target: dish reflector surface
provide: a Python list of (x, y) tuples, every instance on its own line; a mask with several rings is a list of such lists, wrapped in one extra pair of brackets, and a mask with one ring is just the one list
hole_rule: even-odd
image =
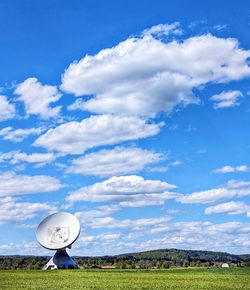
[(39, 224), (36, 232), (36, 236), (38, 241), (44, 248), (52, 250), (56, 250), (65, 248), (71, 246), (75, 241), (78, 237), (80, 232), (80, 224), (77, 218), (73, 215), (69, 213), (63, 212), (57, 212), (47, 217)]

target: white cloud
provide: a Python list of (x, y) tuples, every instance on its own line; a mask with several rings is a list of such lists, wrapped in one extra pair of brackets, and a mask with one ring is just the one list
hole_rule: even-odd
[(127, 176), (113, 177), (109, 179), (102, 182), (99, 182), (89, 186), (83, 187), (75, 191), (70, 193), (67, 198), (67, 201), (72, 202), (81, 201), (104, 202), (109, 202), (113, 201), (120, 202), (120, 206), (124, 207), (137, 206), (142, 206), (158, 204), (163, 204), (165, 200), (173, 198), (172, 194), (167, 191), (177, 188), (176, 186), (157, 180), (146, 180), (139, 176), (133, 175)]
[(136, 231), (144, 229), (153, 226), (161, 224), (165, 224), (172, 218), (168, 216), (150, 218), (134, 219), (123, 219), (125, 220), (116, 219), (112, 217), (107, 216), (105, 217), (99, 218), (95, 218), (91, 220), (90, 221), (89, 219), (87, 224), (85, 219), (81, 219), (81, 222), (86, 226), (93, 229), (102, 228), (110, 229), (117, 228), (129, 228), (132, 230), (136, 230)]
[(228, 26), (225, 24), (217, 24), (219, 25), (215, 25), (213, 28), (218, 31), (224, 31)]
[(16, 110), (15, 109), (14, 105), (8, 102), (7, 97), (3, 95), (0, 95), (0, 121), (2, 121), (13, 118), (15, 115)]
[(236, 167), (232, 166), (226, 165), (228, 166), (224, 166), (220, 168), (214, 170), (213, 172), (218, 173), (222, 173), (222, 174), (226, 173), (239, 172), (247, 172), (249, 171), (249, 167), (245, 165), (235, 166)]
[(62, 186), (59, 181), (55, 178), (49, 176), (43, 175), (30, 176), (26, 175), (17, 175), (13, 172), (2, 172), (0, 175), (0, 196), (9, 195), (15, 195), (30, 194), (37, 193), (50, 192), (59, 190)]
[[(76, 96), (88, 96), (87, 100), (83, 98), (77, 100), (69, 109), (80, 109), (101, 114), (122, 114), (154, 117), (159, 112), (169, 113), (178, 105), (186, 105), (200, 102), (193, 94), (193, 89), (211, 83), (225, 82), (241, 79), (250, 75), (250, 69), (247, 62), (250, 52), (239, 48), (237, 40), (231, 38), (225, 39), (216, 37), (208, 34), (203, 36), (192, 37), (181, 42), (173, 41), (166, 43), (148, 35), (141, 38), (130, 38), (109, 49), (105, 49), (93, 56), (86, 55), (78, 62), (73, 62), (65, 71), (62, 77), (61, 89)], [(94, 95), (90, 99), (89, 95)]]
[(3, 139), (6, 140), (13, 142), (20, 142), (22, 141), (30, 135), (38, 135), (45, 130), (43, 129), (45, 128), (28, 128), (24, 129), (18, 128), (20, 129), (15, 129), (10, 126), (9, 126), (0, 130), (0, 136), (3, 136)]
[(21, 255), (34, 255), (35, 252), (38, 255), (43, 255), (43, 256), (47, 255), (51, 255), (51, 253), (49, 250), (45, 250), (45, 249), (41, 247), (37, 241), (31, 241), (24, 240), (20, 241), (18, 243), (10, 242), (4, 244), (0, 244), (0, 253), (3, 255), (16, 255), (17, 253)]
[(205, 20), (194, 20), (196, 21), (192, 21), (188, 26), (189, 29), (193, 29), (198, 27), (199, 26), (203, 26), (207, 24), (207, 21)]
[(113, 241), (118, 239), (121, 235), (122, 234), (116, 233), (110, 233), (106, 234), (101, 234), (96, 237), (102, 240), (109, 240)]
[(191, 194), (181, 195), (177, 197), (177, 200), (183, 203), (207, 203), (214, 202), (218, 200), (231, 198), (236, 197), (240, 197), (250, 195), (250, 182), (242, 181), (230, 180), (223, 186), (205, 191), (195, 192)]
[[(126, 252), (135, 252), (155, 249), (158, 248), (173, 248), (209, 250), (237, 253), (248, 253), (250, 244), (249, 242), (250, 224), (238, 222), (219, 223), (215, 224), (207, 221), (203, 222), (198, 221), (192, 222), (171, 222), (170, 218), (165, 216), (156, 218), (137, 219), (133, 220), (132, 219), (120, 220), (108, 217), (103, 222), (102, 219), (90, 222), (91, 228), (102, 229), (103, 236), (111, 235), (110, 239), (101, 239), (102, 235), (84, 235), (82, 242), (78, 243), (77, 248), (78, 253), (86, 252), (87, 253), (91, 252), (94, 255), (113, 254), (120, 254)], [(112, 235), (119, 237), (115, 245), (111, 239)], [(104, 231), (112, 229), (112, 233)], [(89, 224), (82, 220), (83, 225)]]
[[(102, 229), (102, 233), (93, 234), (83, 233), (74, 245), (71, 251), (72, 255), (92, 255), (117, 254), (150, 250), (158, 248), (172, 248), (210, 250), (228, 252), (237, 254), (242, 253), (249, 253), (250, 240), (249, 242), (250, 223), (235, 222), (221, 223), (214, 224), (208, 221), (202, 222), (171, 222), (168, 217), (162, 217), (155, 218), (119, 220), (118, 219), (110, 220), (106, 220), (102, 225), (94, 222), (93, 226), (97, 226), (96, 229)], [(21, 243), (0, 244), (0, 252), (6, 254), (13, 254), (22, 253), (31, 254), (35, 251), (41, 254), (50, 254), (44, 253), (44, 249), (35, 242), (29, 242), (25, 241)], [(117, 238), (115, 244), (112, 238)], [(112, 228), (112, 221), (116, 227)], [(119, 226), (119, 221), (121, 221), (122, 226)], [(106, 225), (108, 232), (105, 231)]]
[(109, 204), (111, 205), (106, 205), (100, 206), (96, 208), (89, 210), (85, 210), (80, 212), (76, 212), (75, 215), (81, 220), (88, 224), (90, 220), (94, 220), (93, 219), (102, 217), (107, 216), (121, 210), (122, 208), (120, 205), (116, 204)]
[(142, 35), (145, 36), (153, 35), (154, 36), (166, 36), (170, 34), (179, 35), (183, 33), (183, 32), (180, 28), (180, 24), (179, 22), (175, 22), (171, 24), (159, 24), (151, 27), (151, 28), (143, 30)]
[(51, 213), (57, 211), (56, 207), (47, 203), (39, 203), (21, 202), (9, 196), (7, 197), (1, 197), (0, 202), (0, 224), (13, 223), (13, 222), (18, 223), (31, 219), (36, 216), (41, 212), (47, 212)]
[(20, 152), (16, 153), (14, 153), (12, 158), (11, 160), (11, 164), (15, 164), (20, 162), (35, 163), (40, 165), (44, 165), (51, 162), (55, 160), (56, 156), (52, 153), (34, 153), (28, 154)]
[(240, 214), (250, 212), (250, 206), (249, 206), (243, 202), (239, 202), (231, 201), (232, 202), (228, 202), (209, 207), (205, 209), (205, 214), (208, 215), (212, 214), (225, 213), (233, 215), (236, 214)]
[(56, 117), (59, 115), (61, 107), (58, 106), (54, 107), (50, 107), (50, 104), (58, 101), (62, 94), (58, 90), (56, 86), (44, 85), (39, 82), (37, 78), (27, 78), (23, 83), (18, 84), (14, 92), (18, 96), (19, 100), (23, 101), (25, 106), (25, 110), (28, 115), (32, 114), (37, 115), (44, 119), (47, 119), (52, 117)]
[(123, 200), (118, 204), (122, 207), (141, 207), (157, 205), (162, 205), (164, 204), (166, 200), (173, 199), (177, 196), (176, 195), (175, 193), (164, 191), (166, 192), (164, 192), (157, 194), (151, 193), (153, 194), (138, 194), (137, 196), (127, 197), (127, 200)]
[(175, 167), (180, 165), (183, 163), (179, 160), (177, 160), (172, 162), (168, 165), (171, 166)]
[(81, 236), (79, 240), (81, 243), (88, 244), (94, 241), (95, 237), (93, 236), (83, 236), (82, 237)]
[(10, 152), (4, 153), (0, 152), (0, 163), (7, 161), (5, 160), (10, 160), (12, 157), (15, 151), (13, 153), (12, 151)]
[(238, 99), (244, 95), (239, 91), (223, 91), (222, 93), (214, 95), (210, 99), (215, 102), (214, 104), (214, 108), (216, 109), (220, 109), (237, 106), (239, 105)]
[(114, 149), (108, 150), (103, 150), (96, 152), (88, 154), (79, 158), (73, 160), (71, 165), (68, 170), (68, 172), (81, 174), (86, 175), (93, 175), (102, 177), (106, 176), (119, 175), (138, 172), (143, 169), (147, 165), (161, 161), (163, 158), (162, 154), (156, 153), (148, 150), (144, 150), (139, 148), (133, 147), (115, 147)]
[(149, 168), (149, 171), (152, 172), (164, 172), (168, 171), (169, 168), (165, 166), (156, 166)]
[(245, 165), (239, 165), (241, 166), (236, 166), (235, 169), (236, 171), (241, 172), (248, 172), (249, 171), (249, 167)]
[(55, 160), (56, 158), (56, 156), (52, 153), (35, 153), (27, 154), (22, 152), (16, 151), (10, 151), (12, 152), (2, 153), (0, 151), (0, 163), (2, 162), (6, 162), (6, 161), (10, 162), (11, 165), (16, 164), (21, 162), (32, 163), (36, 164), (38, 166), (42, 166)]
[(155, 135), (159, 132), (163, 123), (157, 124), (149, 123), (145, 120), (135, 117), (104, 115), (99, 116), (92, 116), (79, 122), (69, 122), (61, 125), (53, 129), (48, 130), (45, 134), (41, 136), (35, 141), (34, 145), (44, 147), (50, 150), (59, 151), (66, 154), (80, 154), (90, 148), (103, 145), (111, 145), (123, 142), (147, 137)]
[(144, 241), (137, 245), (137, 251), (143, 251), (158, 248), (176, 248), (200, 250), (225, 251), (232, 253), (241, 253), (243, 252), (248, 253), (250, 244), (249, 241), (250, 225), (249, 223), (233, 222), (214, 224), (210, 222), (183, 222), (169, 223), (165, 226), (160, 225), (155, 227), (151, 230), (151, 233), (160, 233), (164, 234), (163, 237), (158, 237)]

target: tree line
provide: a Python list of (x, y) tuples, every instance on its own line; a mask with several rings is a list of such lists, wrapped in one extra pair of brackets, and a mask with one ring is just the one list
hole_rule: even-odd
[[(75, 262), (82, 268), (88, 269), (91, 268), (98, 268), (104, 266), (111, 266), (118, 269), (146, 269), (155, 268), (155, 269), (179, 267), (221, 267), (222, 263), (227, 263), (231, 266), (250, 266), (250, 255), (233, 255), (228, 253), (207, 251), (182, 250), (174, 249), (165, 249), (161, 250), (158, 250), (136, 253), (125, 254), (113, 256), (89, 257), (79, 257), (81, 256), (74, 257)], [(0, 269), (29, 269), (34, 270), (41, 269), (51, 257), (39, 256), (0, 256)]]

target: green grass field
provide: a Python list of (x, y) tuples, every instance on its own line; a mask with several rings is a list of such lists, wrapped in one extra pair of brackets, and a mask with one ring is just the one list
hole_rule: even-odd
[(223, 289), (227, 290), (246, 289), (250, 289), (250, 268), (231, 268), (227, 269), (217, 268), (191, 268), (187, 269), (146, 270), (75, 270), (45, 271), (23, 270), (4, 270), (0, 271), (0, 290), (13, 289), (17, 290), (22, 289), (30, 289), (57, 290), (66, 289), (68, 290), (75, 289), (151, 289), (155, 290), (160, 289), (179, 289), (183, 290), (188, 289), (196, 290), (203, 289)]

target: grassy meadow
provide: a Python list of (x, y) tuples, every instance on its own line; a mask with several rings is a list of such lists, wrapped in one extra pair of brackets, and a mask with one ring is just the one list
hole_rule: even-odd
[(22, 289), (60, 290), (65, 289), (69, 290), (88, 289), (151, 289), (155, 290), (162, 289), (179, 289), (183, 290), (217, 289), (233, 290), (240, 289), (250, 289), (250, 268), (230, 268), (226, 269), (220, 268), (189, 268), (177, 269), (155, 270), (65, 270), (55, 271), (27, 270), (4, 270), (0, 271), (0, 290), (13, 289), (17, 290)]

